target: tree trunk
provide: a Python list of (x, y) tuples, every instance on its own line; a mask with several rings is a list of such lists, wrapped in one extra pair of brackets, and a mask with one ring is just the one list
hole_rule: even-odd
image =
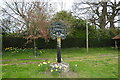
[(107, 2), (102, 2), (101, 6), (102, 4), (102, 8), (103, 7), (101, 16), (98, 18), (100, 19), (99, 24), (100, 22), (100, 27), (101, 29), (105, 29), (106, 24), (106, 20), (107, 10)]
[(114, 11), (110, 17), (109, 18), (110, 25), (110, 29), (115, 29), (114, 23), (115, 15), (115, 10), (112, 11)]
[(34, 38), (34, 55), (37, 56), (37, 49), (36, 44), (36, 40)]
[(115, 29), (114, 22), (112, 21), (114, 20), (110, 21), (110, 29)]
[(116, 0), (114, 0), (114, 4), (113, 2), (111, 9), (112, 7), (112, 11), (110, 15), (108, 15), (109, 19), (110, 27), (110, 29), (115, 29), (114, 21), (116, 16), (118, 12), (117, 11), (117, 7)]

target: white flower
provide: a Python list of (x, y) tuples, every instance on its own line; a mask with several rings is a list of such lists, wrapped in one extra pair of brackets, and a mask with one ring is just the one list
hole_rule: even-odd
[(58, 64), (55, 64), (55, 68), (57, 65)]

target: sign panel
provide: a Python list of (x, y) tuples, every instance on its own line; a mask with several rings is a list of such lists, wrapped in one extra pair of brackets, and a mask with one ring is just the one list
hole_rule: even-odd
[(50, 35), (52, 39), (56, 39), (58, 37), (62, 37), (60, 38), (65, 39), (67, 34), (66, 35), (67, 31), (66, 33), (66, 27), (62, 22), (58, 21), (55, 22), (50, 25), (50, 30), (49, 28)]

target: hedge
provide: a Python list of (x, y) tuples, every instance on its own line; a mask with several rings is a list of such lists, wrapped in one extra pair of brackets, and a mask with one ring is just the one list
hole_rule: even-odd
[[(32, 43), (24, 44), (28, 41), (27, 40), (19, 37), (9, 37), (3, 36), (2, 39), (3, 39), (2, 42), (3, 40), (2, 44), (3, 48), (11, 47), (26, 48), (32, 48), (33, 46), (33, 41)], [(68, 37), (64, 40), (62, 40), (62, 48), (68, 48), (79, 47), (79, 48), (87, 46), (86, 45), (86, 39), (80, 38), (72, 38)], [(91, 38), (93, 39), (89, 39), (89, 47), (110, 47), (114, 46), (114, 40), (110, 39), (99, 39), (93, 38), (95, 39)], [(57, 45), (56, 40), (51, 40), (50, 38), (49, 42), (46, 42), (44, 39), (40, 38), (36, 40), (37, 48), (42, 49), (51, 49), (52, 47), (52, 49), (56, 48), (56, 43)]]

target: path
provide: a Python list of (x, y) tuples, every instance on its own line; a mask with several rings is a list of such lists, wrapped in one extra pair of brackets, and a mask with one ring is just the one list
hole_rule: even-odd
[[(111, 57), (113, 59), (114, 58), (115, 59), (119, 57), (120, 57), (120, 54), (118, 57), (118, 54), (110, 54), (112, 55), (108, 54), (110, 55), (104, 55), (92, 56), (88, 56), (76, 57), (68, 58), (64, 58), (64, 60), (70, 61), (74, 61), (87, 60), (91, 60), (95, 58), (96, 59), (97, 58), (98, 59), (102, 59), (102, 57)], [(40, 61), (34, 61), (36, 62), (31, 62), (17, 63), (13, 63), (5, 64), (7, 63), (3, 64), (0, 64), (1, 65), (3, 66), (8, 65), (14, 65), (27, 64), (37, 64), (42, 62)], [(24, 61), (37, 60), (42, 60), (49, 61), (47, 60), (52, 60), (55, 58), (38, 58), (36, 59), (15, 59), (16, 62), (17, 61)], [(2, 60), (3, 62), (10, 61), (14, 61), (15, 60), (10, 59), (4, 59)]]

